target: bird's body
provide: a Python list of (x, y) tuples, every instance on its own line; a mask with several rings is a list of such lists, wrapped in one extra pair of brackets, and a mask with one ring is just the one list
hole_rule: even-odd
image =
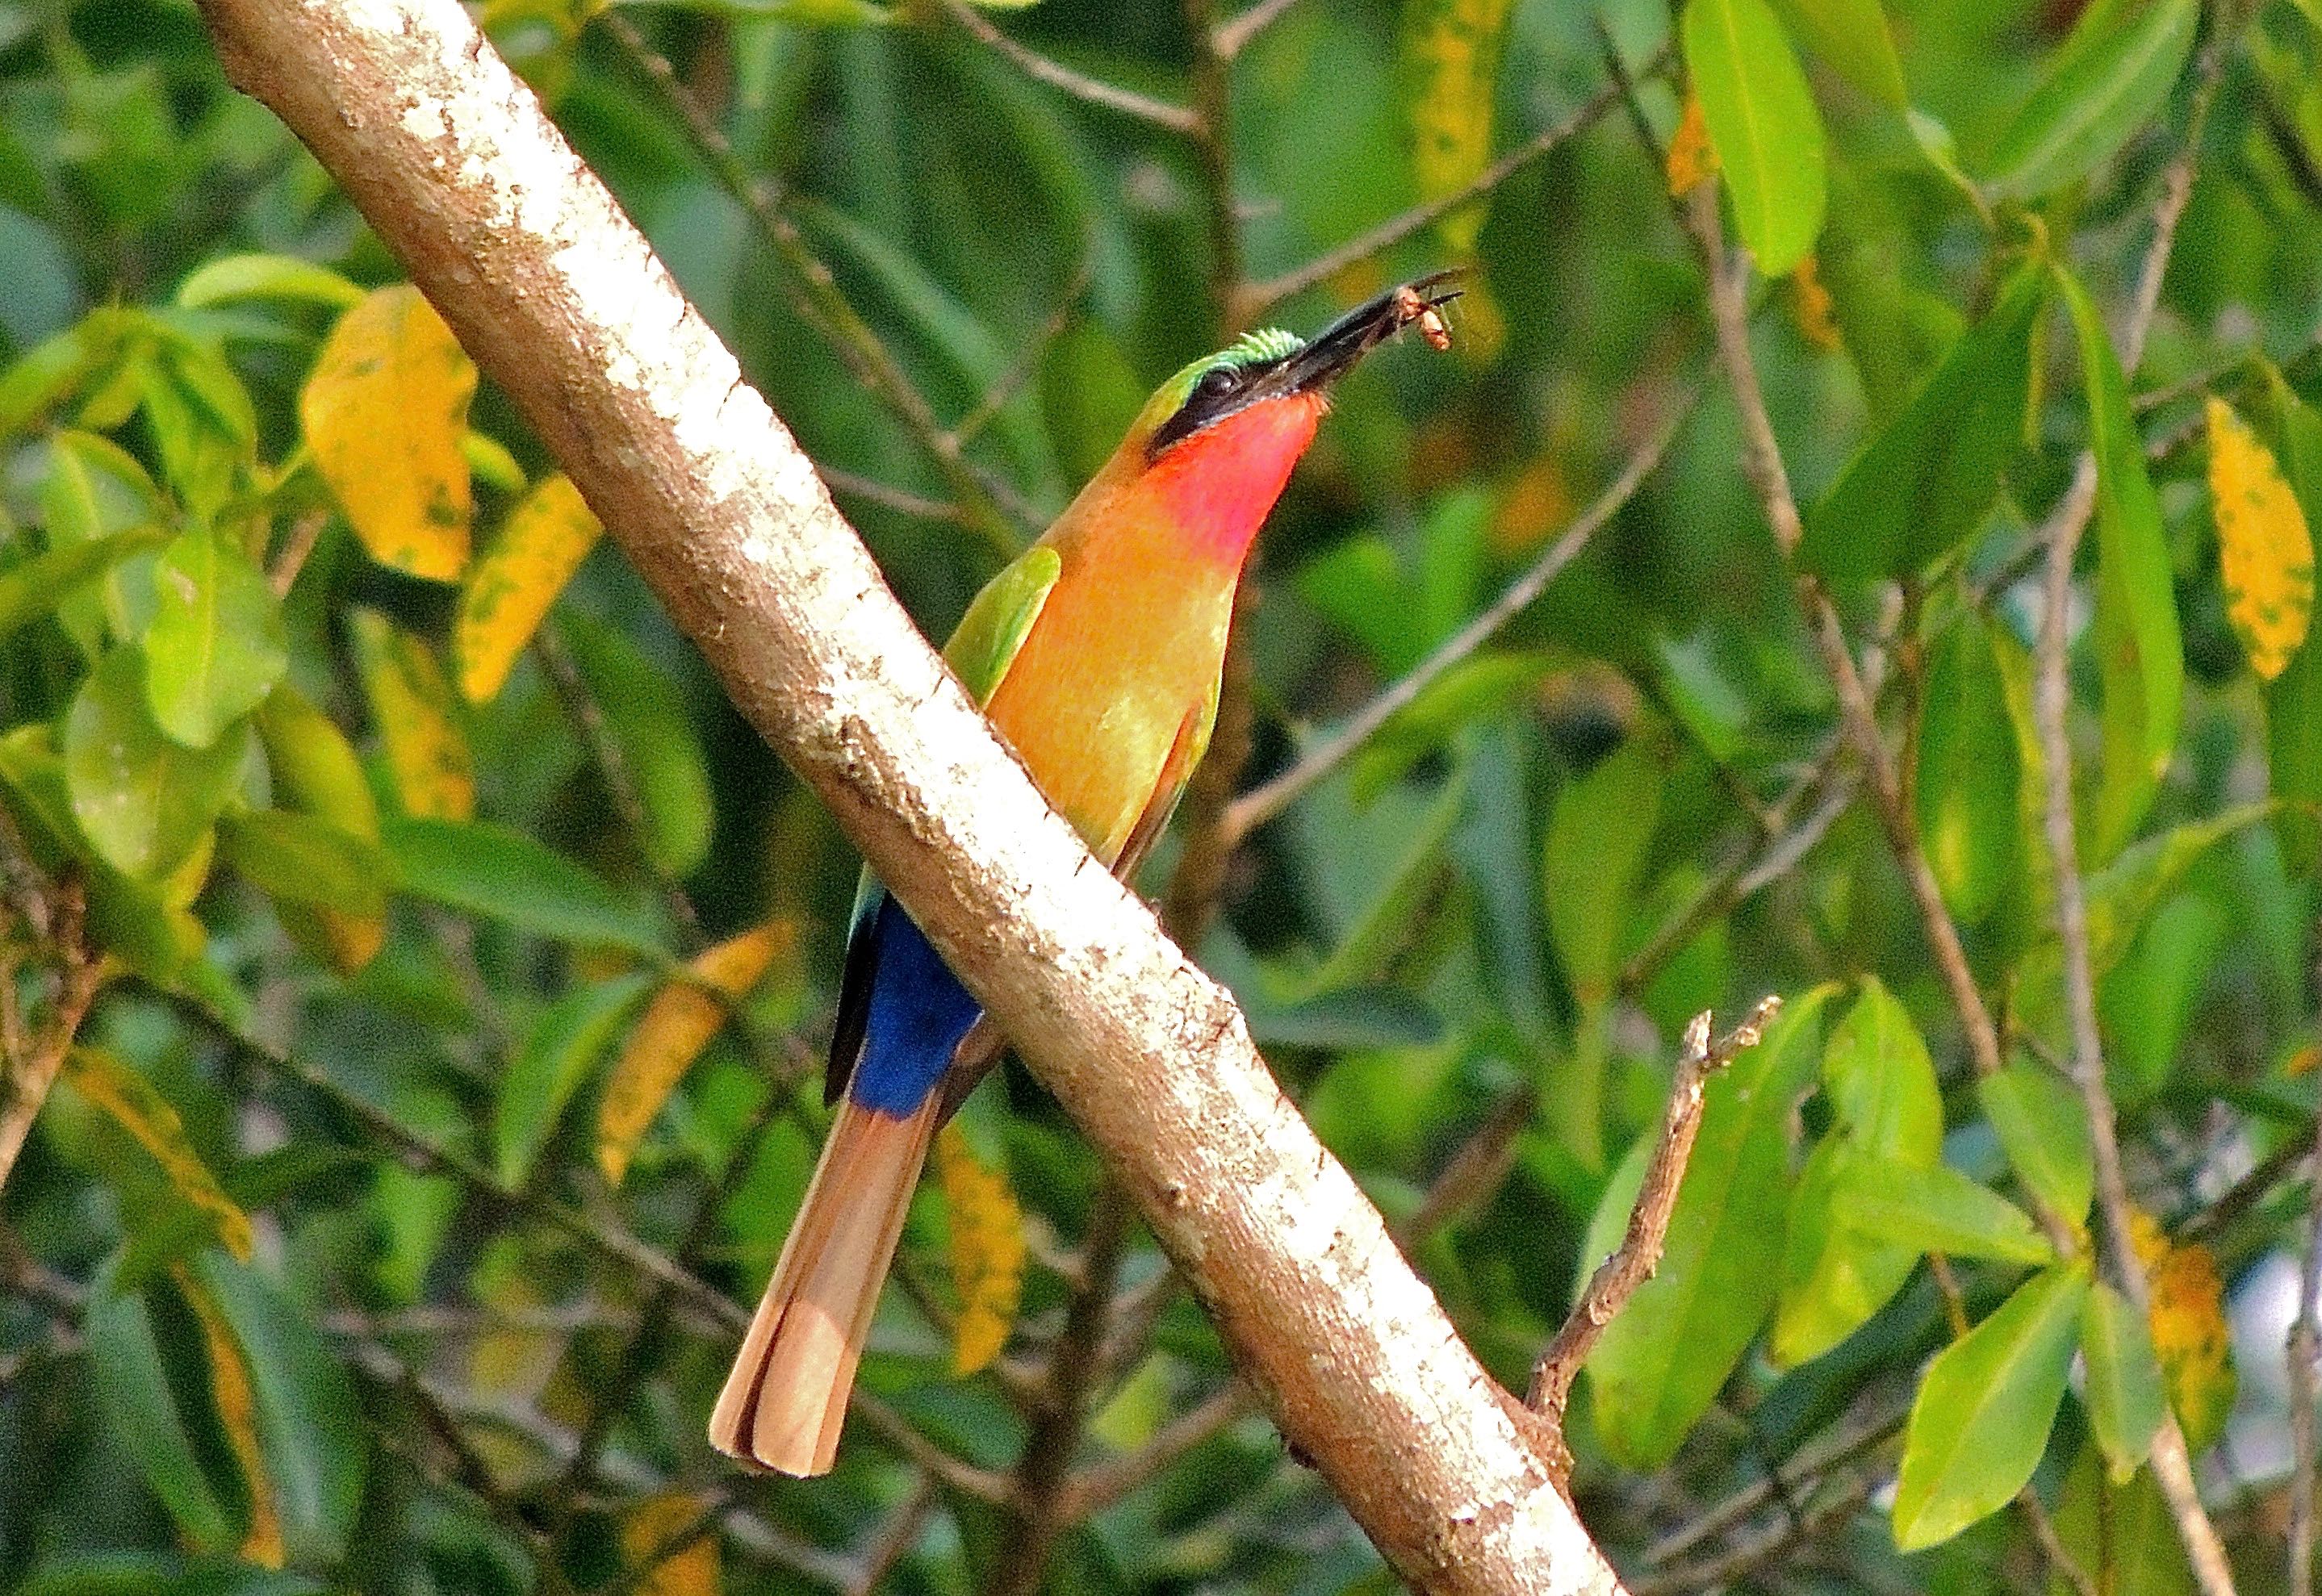
[[(1116, 452), (1042, 538), (978, 595), (945, 653), (1047, 798), (1105, 865), (1129, 874), (1158, 834), (1210, 738), (1236, 588), (1251, 543), (1326, 410), (1325, 386), (1365, 351), (1417, 315), (1386, 295), (1307, 344), (1282, 333), (1259, 333), (1182, 370), (1149, 401)], [(710, 1427), (712, 1442), (740, 1459), (796, 1474), (830, 1466), (854, 1371), (928, 1142), (939, 1120), (998, 1051), (976, 1005), (897, 903), (866, 876), (852, 933), (831, 1060), (830, 1096), (845, 1100)]]

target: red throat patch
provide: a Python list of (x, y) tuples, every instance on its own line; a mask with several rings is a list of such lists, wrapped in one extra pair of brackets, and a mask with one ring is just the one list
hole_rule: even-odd
[(1281, 493), (1294, 467), (1312, 441), (1328, 404), (1319, 392), (1261, 400), (1169, 449), (1139, 486), (1154, 496), (1168, 524), (1182, 529), (1193, 547), (1223, 561), (1239, 565)]

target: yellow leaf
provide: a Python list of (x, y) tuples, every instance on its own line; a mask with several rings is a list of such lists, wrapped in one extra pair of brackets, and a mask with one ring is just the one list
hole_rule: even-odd
[(601, 526), (568, 479), (558, 474), (544, 479), (511, 510), (496, 543), (471, 570), (462, 591), (454, 643), (461, 692), (471, 704), (486, 701), (498, 693), (517, 657), (601, 534)]
[(432, 306), (408, 284), (375, 290), (341, 317), (324, 343), (300, 397), (301, 424), (319, 470), (364, 546), (378, 561), (415, 576), (445, 581), (457, 579), (468, 558), (471, 506), (470, 472), (462, 447), (476, 369)]
[(69, 1055), (66, 1076), (78, 1095), (110, 1116), (157, 1161), (175, 1191), (191, 1206), (214, 1219), (220, 1242), (238, 1261), (248, 1262), (252, 1245), (251, 1224), (243, 1210), (228, 1196), (191, 1143), (179, 1114), (142, 1074), (109, 1052), (91, 1046), (75, 1046)]
[(2304, 514), (2272, 453), (2228, 405), (2213, 396), (2206, 401), (2210, 451), (2209, 477), (2228, 617), (2260, 678), (2271, 681), (2281, 674), (2307, 636), (2314, 598), (2314, 548)]
[(2308, 1043), (2295, 1051), (2284, 1064), (2284, 1077), (2293, 1079), (2312, 1072), (2322, 1066), (2322, 1044)]
[(348, 616), (358, 668), (398, 798), (407, 815), (425, 817), (467, 820), (474, 814), (474, 782), (470, 752), (444, 674), (432, 649), (376, 611), (359, 607)]
[(1003, 1350), (1019, 1306), (1026, 1251), (1020, 1209), (1003, 1171), (988, 1167), (975, 1155), (959, 1125), (948, 1124), (935, 1140), (933, 1159), (947, 1211), (951, 1271), (961, 1309), (955, 1329), (954, 1369), (963, 1376), (988, 1366)]
[(211, 1393), (229, 1447), (246, 1482), (250, 1504), (250, 1526), (237, 1554), (244, 1560), (274, 1570), (284, 1566), (286, 1551), (279, 1508), (260, 1440), (256, 1399), (243, 1350), (227, 1318), (194, 1272), (181, 1263), (171, 1265), (171, 1275), (200, 1326), (209, 1368)]
[(1683, 198), (1717, 170), (1718, 160), (1709, 137), (1705, 115), (1697, 96), (1687, 95), (1680, 121), (1671, 139), (1666, 156), (1666, 179), (1671, 197)]
[(718, 1032), (731, 1007), (757, 984), (773, 961), (795, 944), (795, 926), (777, 919), (697, 954), (684, 972), (662, 986), (637, 1022), (606, 1085), (599, 1117), (597, 1159), (609, 1184), (618, 1185), (646, 1128), (705, 1045)]
[(2132, 1245), (2147, 1276), (2151, 1293), (2151, 1330), (2171, 1402), (2191, 1452), (2201, 1453), (2222, 1435), (2236, 1393), (2237, 1375), (2224, 1306), (2224, 1288), (2213, 1255), (2206, 1246), (2172, 1241), (2148, 1215), (2133, 1213)]
[(713, 1497), (666, 1491), (641, 1500), (622, 1519), (621, 1551), (634, 1571), (650, 1560), (650, 1566), (640, 1570), (635, 1583), (628, 1587), (641, 1596), (718, 1596), (721, 1589), (720, 1554)]
[(1815, 256), (1809, 254), (1802, 258), (1792, 274), (1795, 314), (1801, 335), (1812, 345), (1825, 351), (1835, 352), (1842, 347), (1840, 333), (1835, 321), (1833, 302), (1828, 288), (1820, 281)]
[[(1414, 175), (1420, 199), (1436, 200), (1460, 191), (1482, 173), (1490, 157), (1496, 78), (1510, 0), (1409, 0), (1404, 8), (1404, 55)], [(1451, 249), (1463, 252), (1473, 248), (1485, 212), (1479, 203), (1463, 206), (1440, 220), (1437, 228)]]

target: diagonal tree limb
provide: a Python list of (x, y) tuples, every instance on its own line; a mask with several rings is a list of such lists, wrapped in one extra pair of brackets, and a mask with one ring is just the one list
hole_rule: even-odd
[(1611, 1591), (1618, 1582), (1556, 1489), (1531, 1436), (1394, 1247), (1377, 1212), (1289, 1105), (1255, 1051), (1232, 999), (1166, 940), (1149, 912), (1055, 816), (903, 612), (791, 440), (631, 225), (453, 0), (207, 0), (203, 9), (232, 78), (281, 114), (334, 175), (497, 383), (515, 400), (754, 724), (809, 784), (1096, 1146), (1199, 1293), (1269, 1412), (1403, 1578), (1431, 1591)]

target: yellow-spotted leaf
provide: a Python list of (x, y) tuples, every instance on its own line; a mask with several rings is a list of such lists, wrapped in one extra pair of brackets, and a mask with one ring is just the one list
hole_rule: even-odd
[(964, 1376), (988, 1366), (1003, 1350), (1019, 1306), (1026, 1252), (1020, 1209), (1003, 1170), (989, 1166), (978, 1157), (959, 1124), (947, 1125), (935, 1141), (933, 1160), (947, 1212), (951, 1271), (960, 1305), (954, 1349), (954, 1372)]
[(414, 287), (398, 285), (377, 289), (342, 316), (325, 342), (299, 399), (301, 424), (318, 470), (364, 546), (378, 561), (417, 577), (447, 581), (458, 579), (468, 560), (471, 505), (470, 470), (462, 448), (476, 369), (440, 317)]
[(630, 1566), (635, 1582), (626, 1587), (641, 1596), (718, 1596), (723, 1588), (715, 1498), (672, 1491), (642, 1499), (623, 1517), (620, 1536), (623, 1558)]
[(460, 691), (471, 703), (493, 698), (558, 595), (601, 535), (601, 526), (568, 479), (560, 474), (544, 479), (510, 511), (497, 541), (470, 572), (462, 590), (454, 643)]
[(1842, 336), (1836, 322), (1832, 294), (1821, 279), (1816, 258), (1811, 253), (1800, 260), (1792, 273), (1793, 309), (1800, 334), (1813, 346), (1828, 353), (1841, 351)]
[[(1403, 55), (1414, 175), (1421, 198), (1432, 201), (1460, 192), (1484, 170), (1491, 151), (1495, 88), (1511, 0), (1412, 0), (1404, 5)], [(1454, 251), (1472, 250), (1485, 214), (1482, 205), (1462, 205), (1438, 223), (1439, 232)]]
[(1707, 123), (1698, 96), (1687, 95), (1680, 120), (1670, 140), (1666, 157), (1666, 179), (1672, 198), (1683, 198), (1714, 173), (1718, 165), (1716, 151), (1709, 138)]
[(697, 954), (683, 975), (672, 978), (650, 1002), (629, 1037), (607, 1083), (599, 1112), (596, 1150), (599, 1164), (609, 1183), (620, 1184), (641, 1137), (680, 1081), (723, 1023), (732, 1005), (758, 983), (772, 962), (795, 944), (795, 926), (778, 919), (742, 934)]
[(261, 1439), (259, 1403), (243, 1346), (227, 1317), (199, 1276), (182, 1263), (172, 1266), (171, 1275), (199, 1327), (208, 1369), (211, 1398), (228, 1447), (244, 1482), (249, 1502), (248, 1528), (237, 1553), (243, 1560), (269, 1568), (282, 1568), (287, 1554), (281, 1515)]
[(253, 1238), (250, 1218), (225, 1191), (192, 1144), (179, 1114), (143, 1075), (114, 1054), (98, 1048), (79, 1045), (69, 1053), (66, 1078), (78, 1095), (110, 1116), (158, 1162), (178, 1196), (214, 1221), (220, 1242), (239, 1260), (248, 1261)]
[(2307, 636), (2314, 599), (2314, 549), (2305, 515), (2272, 453), (2228, 404), (2212, 395), (2207, 401), (2210, 485), (2228, 617), (2259, 677), (2270, 682), (2281, 675)]
[(2198, 1454), (2220, 1438), (2234, 1402), (2238, 1378), (2224, 1306), (2224, 1288), (2214, 1256), (2207, 1246), (2174, 1241), (2148, 1216), (2139, 1211), (2133, 1216), (2132, 1244), (2150, 1285), (2152, 1340), (2162, 1370), (2169, 1397), (2190, 1450)]
[(358, 668), (378, 734), (404, 812), (416, 817), (465, 820), (474, 816), (474, 778), (470, 749), (443, 669), (431, 648), (377, 611), (357, 608), (348, 618)]

